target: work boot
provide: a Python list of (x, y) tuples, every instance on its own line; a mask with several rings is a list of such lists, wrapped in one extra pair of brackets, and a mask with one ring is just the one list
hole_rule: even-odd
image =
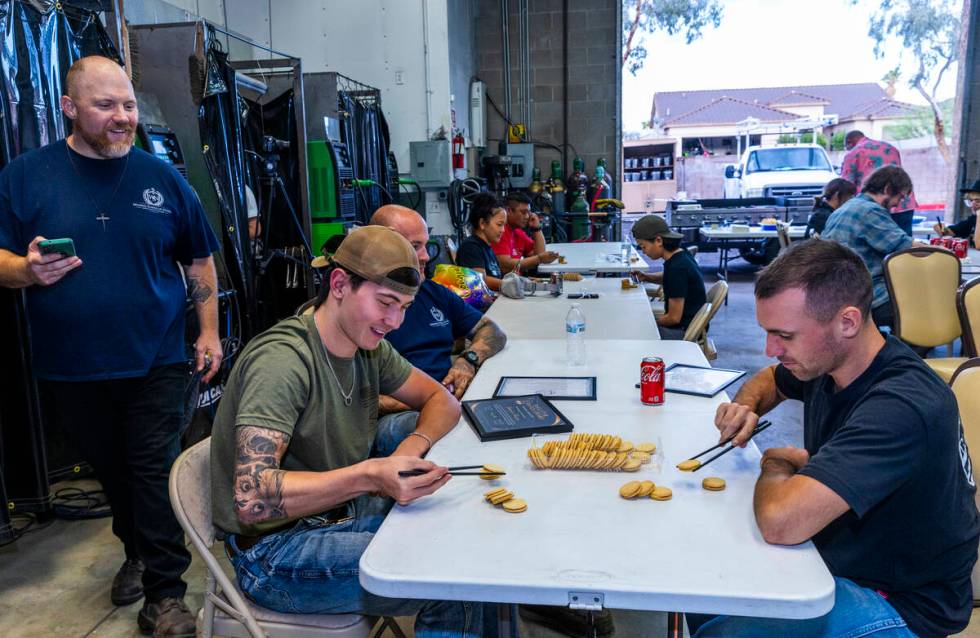
[(546, 627), (564, 635), (575, 638), (605, 638), (613, 635), (615, 627), (610, 610), (604, 609), (593, 613), (593, 627), (590, 627), (588, 612), (571, 609), (567, 607), (536, 605), (519, 605), (519, 612), (521, 619), (530, 623)]
[(143, 563), (138, 559), (127, 559), (122, 565), (114, 577), (111, 588), (111, 600), (114, 605), (122, 606), (131, 604), (142, 598), (144, 594), (141, 580), (144, 569)]
[(143, 634), (151, 634), (155, 638), (194, 638), (196, 634), (196, 627), (195, 618), (181, 598), (168, 597), (152, 603), (146, 601), (138, 616), (138, 625)]

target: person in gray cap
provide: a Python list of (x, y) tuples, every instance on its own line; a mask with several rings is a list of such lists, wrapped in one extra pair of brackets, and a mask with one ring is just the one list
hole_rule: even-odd
[[(451, 478), (446, 468), (423, 459), (431, 446), (454, 427), (460, 416), (460, 404), (442, 384), (404, 360), (383, 336), (400, 325), (422, 282), (415, 251), (407, 240), (392, 229), (370, 225), (353, 231), (340, 244), (323, 274), (324, 283), (312, 314), (289, 317), (250, 341), (230, 374), (213, 428), (211, 454), (212, 507), (215, 524), (227, 534), (224, 543), (242, 591), (261, 606), (285, 613), (333, 614), (354, 613), (375, 616), (415, 616), (415, 636), (477, 638), (482, 635), (482, 603), (377, 597), (361, 587), (358, 580), (360, 557), (395, 502), (406, 506), (442, 488)], [(416, 420), (403, 429), (378, 426), (378, 395), (387, 393), (419, 413)]]
[(651, 259), (664, 259), (663, 273), (639, 273), (640, 278), (645, 281), (662, 284), (665, 302), (665, 313), (656, 319), (662, 340), (681, 340), (689, 324), (697, 312), (706, 301), (706, 293), (699, 266), (693, 257), (681, 247), (682, 234), (671, 230), (662, 216), (651, 214), (640, 219), (633, 226), (632, 233), (642, 251)]

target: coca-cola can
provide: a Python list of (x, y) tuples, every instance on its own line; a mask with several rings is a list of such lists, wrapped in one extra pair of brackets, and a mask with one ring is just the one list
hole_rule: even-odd
[(665, 374), (665, 365), (663, 359), (656, 357), (646, 357), (641, 360), (640, 377), (640, 396), (642, 404), (655, 406), (664, 404)]
[(947, 236), (942, 237), (944, 247), (947, 249), (952, 251), (953, 249), (955, 238)]
[(968, 255), (969, 243), (967, 239), (959, 238), (955, 238), (953, 241), (953, 245), (952, 249), (958, 258), (965, 259)]
[(945, 243), (943, 237), (934, 237), (930, 239), (930, 245), (935, 246), (941, 247), (945, 247)]

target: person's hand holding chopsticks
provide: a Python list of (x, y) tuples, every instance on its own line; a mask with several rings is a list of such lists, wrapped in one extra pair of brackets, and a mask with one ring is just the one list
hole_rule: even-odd
[[(374, 485), (372, 491), (391, 498), (403, 505), (433, 493), (445, 485), (451, 478), (448, 468), (417, 457), (403, 456), (390, 456), (382, 458), (370, 459), (365, 462), (373, 464), (369, 473)], [(419, 476), (400, 477), (399, 472), (411, 472), (417, 470), (424, 471)]]
[(747, 406), (735, 402), (720, 404), (716, 412), (715, 425), (720, 431), (720, 442), (730, 439), (733, 445), (739, 447), (745, 447), (759, 421), (759, 416)]

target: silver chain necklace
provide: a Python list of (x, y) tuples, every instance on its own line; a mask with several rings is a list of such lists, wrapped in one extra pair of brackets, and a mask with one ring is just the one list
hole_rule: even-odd
[(313, 322), (317, 332), (317, 336), (320, 343), (330, 371), (342, 396), (343, 396), (345, 405), (349, 407), (352, 405), (352, 400), (356, 382), (356, 358), (352, 360), (351, 364), (352, 368), (352, 373), (351, 386), (349, 391), (345, 393), (338, 376), (333, 368), (330, 354), (320, 334), (319, 327), (314, 313), (313, 318)]

